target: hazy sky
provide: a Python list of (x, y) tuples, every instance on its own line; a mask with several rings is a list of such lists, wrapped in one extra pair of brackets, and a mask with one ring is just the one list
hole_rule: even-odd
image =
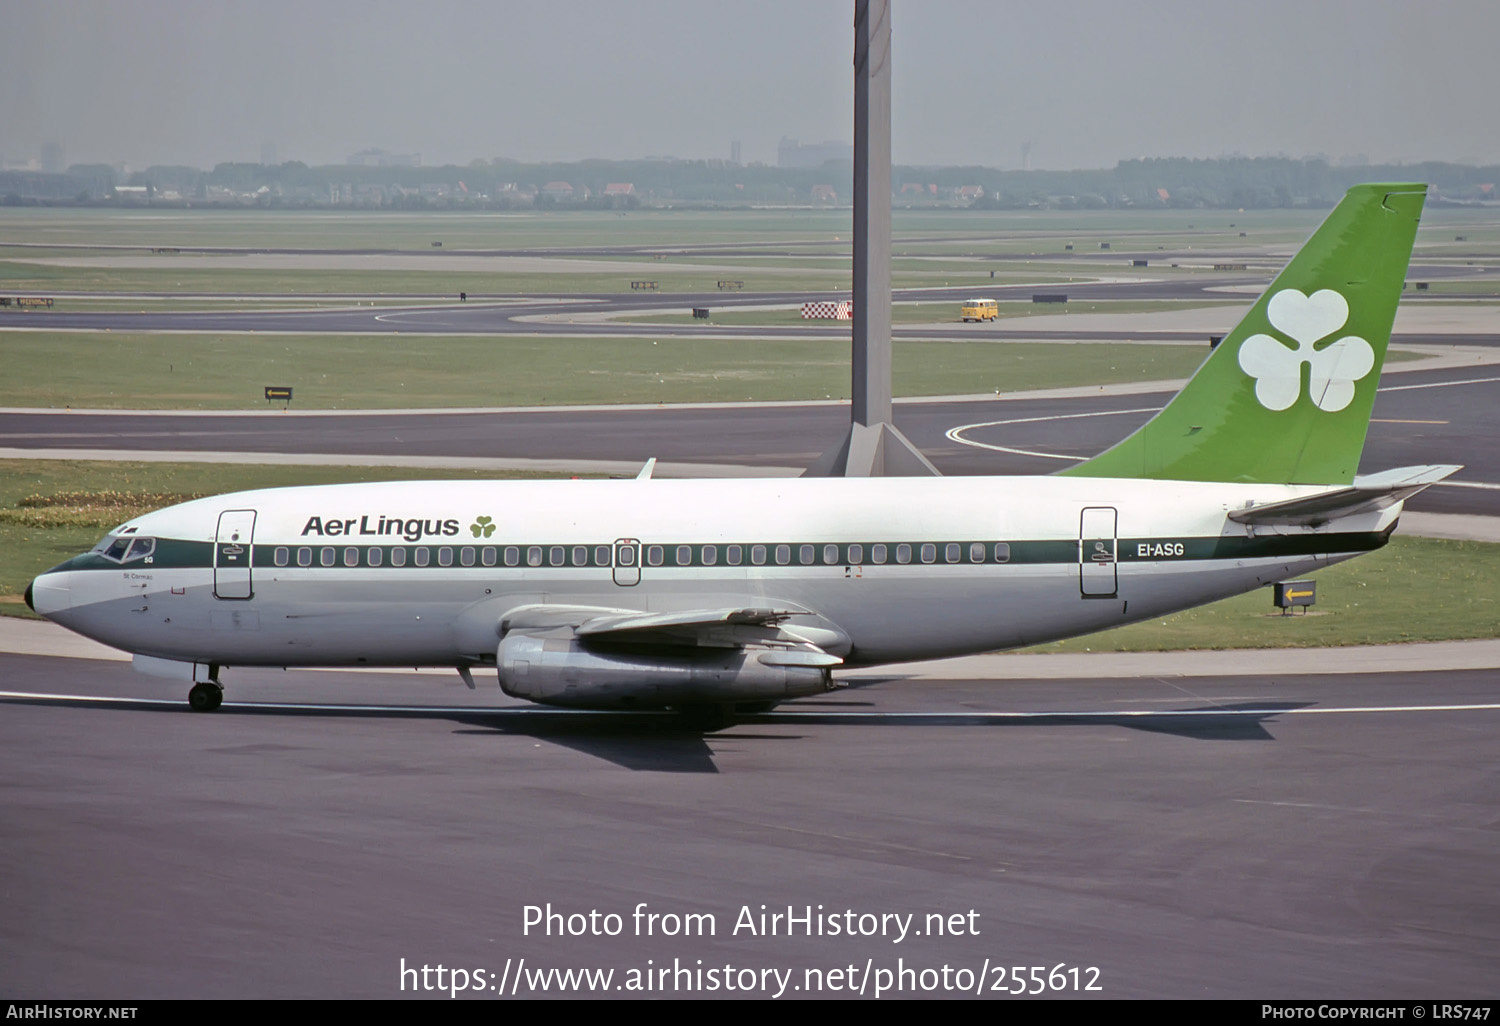
[[(207, 168), (220, 161), (257, 161), (269, 141), (280, 159), (332, 164), (367, 146), (421, 154), (425, 165), (506, 156), (532, 161), (649, 156), (728, 157), (731, 140), (741, 140), (743, 160), (773, 163), (783, 134), (808, 142), (852, 139), (852, 0), (761, 0), (733, 5), (707, 0), (472, 0), (0, 0), (0, 161), (36, 159), (48, 141), (63, 145), (67, 162), (185, 163)], [(1136, 156), (1365, 154), (1374, 161), (1500, 163), (1500, 3), (1495, 0), (1072, 0), (1065, 4), (893, 0), (894, 159), (899, 163), (1017, 166), (1026, 140), (1036, 168), (1103, 167)]]

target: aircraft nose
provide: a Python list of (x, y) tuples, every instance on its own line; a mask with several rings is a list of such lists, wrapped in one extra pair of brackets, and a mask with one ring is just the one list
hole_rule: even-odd
[(34, 612), (35, 608), (33, 601), (33, 583), (28, 583), (23, 596), (24, 603)]
[(72, 606), (69, 582), (69, 574), (62, 572), (48, 572), (37, 577), (28, 585), (24, 597), (27, 605), (35, 612), (45, 617), (67, 610)]

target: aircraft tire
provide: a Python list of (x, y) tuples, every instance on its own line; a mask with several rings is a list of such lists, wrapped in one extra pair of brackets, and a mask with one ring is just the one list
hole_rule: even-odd
[(188, 703), (191, 709), (196, 712), (210, 712), (219, 708), (222, 702), (222, 687), (208, 682), (198, 682), (189, 690)]

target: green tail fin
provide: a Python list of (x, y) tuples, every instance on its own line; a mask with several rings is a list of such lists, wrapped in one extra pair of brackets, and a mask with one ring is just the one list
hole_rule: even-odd
[(1422, 184), (1367, 184), (1354, 187), (1170, 403), (1132, 435), (1091, 460), (1061, 473), (1072, 476), (1312, 484), (1351, 484), (1358, 468), (1379, 377), (1427, 188)]

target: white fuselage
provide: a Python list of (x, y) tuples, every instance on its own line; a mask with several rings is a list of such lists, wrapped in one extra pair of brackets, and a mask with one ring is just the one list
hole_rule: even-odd
[[(553, 604), (655, 612), (745, 607), (803, 611), (790, 625), (824, 632), (850, 666), (997, 650), (1081, 634), (1204, 603), (1302, 573), (1382, 545), (1401, 507), (1345, 518), (1320, 527), (1248, 528), (1227, 518), (1228, 511), (1318, 492), (1317, 487), (1044, 477), (1012, 478), (422, 482), (305, 487), (244, 492), (198, 500), (139, 517), (116, 529), (102, 547), (39, 577), (33, 587), (37, 612), (88, 636), (143, 656), (222, 665), (493, 666), (502, 618), (514, 607)], [(120, 562), (106, 556), (109, 541), (154, 538), (149, 554)]]

